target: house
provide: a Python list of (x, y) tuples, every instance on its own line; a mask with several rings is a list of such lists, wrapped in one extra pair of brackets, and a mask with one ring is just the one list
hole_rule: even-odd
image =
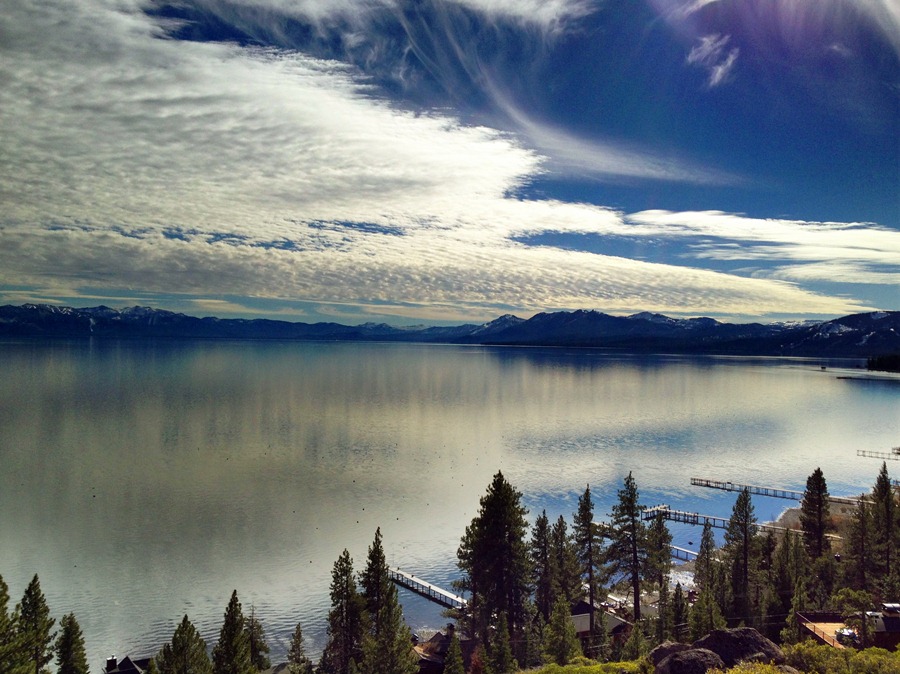
[(900, 603), (883, 603), (880, 612), (873, 612), (869, 614), (874, 623), (873, 645), (879, 647), (889, 650), (897, 650), (900, 646)]
[(144, 674), (149, 666), (149, 662), (153, 659), (150, 657), (132, 659), (126, 656), (120, 663), (114, 655), (106, 660), (106, 665), (104, 670), (105, 674)]
[[(627, 631), (629, 623), (623, 618), (611, 611), (609, 605), (594, 602), (595, 620), (602, 618), (606, 633), (612, 639)], [(571, 619), (579, 637), (584, 638), (589, 637), (590, 625), (590, 602), (582, 599), (574, 604), (571, 608)]]
[[(415, 643), (413, 649), (418, 658), (420, 674), (441, 674), (444, 670), (444, 662), (456, 627), (452, 624), (448, 624), (445, 633), (437, 632), (428, 640), (423, 643)], [(465, 668), (468, 670), (475, 647), (475, 642), (471, 639), (459, 639)]]

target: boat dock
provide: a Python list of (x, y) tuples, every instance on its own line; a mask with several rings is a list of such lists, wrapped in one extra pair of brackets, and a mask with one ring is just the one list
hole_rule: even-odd
[[(658, 505), (653, 507), (645, 509), (642, 515), (643, 520), (648, 521), (653, 519), (660, 513), (666, 520), (695, 525), (704, 525), (708, 522), (713, 528), (728, 529), (729, 519), (710, 515), (674, 510), (667, 505)], [(802, 530), (796, 530), (769, 524), (754, 524), (758, 530), (780, 533), (802, 534)]]
[[(762, 496), (802, 501), (804, 497), (804, 492), (800, 491), (775, 488), (734, 483), (730, 481), (720, 481), (691, 477), (690, 481), (691, 485), (719, 489), (727, 491), (742, 491), (747, 490), (750, 494)], [(859, 505), (860, 499), (843, 497), (828, 496), (828, 502), (854, 506)]]
[(394, 583), (412, 591), (427, 599), (447, 608), (463, 609), (467, 604), (467, 599), (434, 585), (398, 568), (389, 568), (389, 576)]

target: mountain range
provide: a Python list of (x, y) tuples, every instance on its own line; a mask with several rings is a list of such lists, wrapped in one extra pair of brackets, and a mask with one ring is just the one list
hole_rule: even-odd
[(37, 304), (0, 306), (0, 336), (8, 337), (253, 339), (415, 342), (517, 346), (597, 347), (631, 352), (779, 356), (842, 357), (864, 358), (900, 352), (900, 310), (855, 314), (827, 321), (764, 324), (760, 323), (734, 324), (707, 318), (678, 319), (647, 312), (622, 317), (586, 310), (567, 312), (540, 313), (526, 320), (509, 314), (483, 324), (465, 324), (451, 327), (417, 326), (396, 327), (382, 323), (366, 323), (354, 326), (325, 322), (311, 324), (267, 319), (241, 319), (201, 318), (169, 311), (138, 306), (119, 310), (106, 307), (76, 308)]

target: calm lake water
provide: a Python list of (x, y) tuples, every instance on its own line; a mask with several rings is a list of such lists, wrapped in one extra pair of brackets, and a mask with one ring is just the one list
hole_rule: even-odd
[[(89, 341), (44, 343), (6, 341), (0, 345), (0, 568), (15, 602), (36, 572), (55, 617), (74, 611), (86, 636), (89, 660), (96, 674), (107, 655), (153, 655), (186, 612), (212, 646), (233, 588), (264, 624), (275, 661), (283, 660), (293, 627), (301, 621), (311, 653), (323, 647), (331, 566), (346, 546), (360, 569), (376, 529), (380, 525), (389, 562), (443, 586), (456, 576), (455, 554), (462, 532), (478, 509), (478, 500), (498, 468), (520, 490), (532, 520), (542, 510), (569, 518), (587, 482), (592, 486), (598, 520), (606, 517), (629, 470), (635, 475), (643, 502), (729, 517), (735, 494), (689, 486), (691, 476), (803, 490), (807, 476), (820, 465), (833, 495), (850, 495), (871, 487), (882, 462), (856, 456), (856, 449), (886, 451), (900, 443), (900, 379), (876, 381), (840, 378), (859, 363), (798, 360), (624, 356), (589, 350), (499, 349), (413, 345), (184, 342), (154, 343)], [(405, 615), (413, 628), (436, 629), (445, 624), (438, 607), (402, 591)], [(759, 521), (775, 518), (791, 501), (753, 498)], [(672, 527), (678, 544), (696, 549), (700, 531), (685, 525)], [(892, 477), (898, 477), (900, 462), (889, 462)]]

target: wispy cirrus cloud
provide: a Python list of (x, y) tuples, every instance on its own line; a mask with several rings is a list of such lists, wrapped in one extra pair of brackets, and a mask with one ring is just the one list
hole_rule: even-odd
[(700, 38), (698, 42), (691, 50), (686, 58), (688, 64), (706, 69), (709, 75), (707, 83), (711, 89), (729, 81), (741, 50), (737, 47), (729, 47), (730, 35), (711, 34)]
[[(503, 311), (530, 312), (587, 307), (619, 312), (649, 310), (680, 314), (840, 314), (863, 309), (866, 303), (821, 294), (776, 278), (752, 278), (696, 267), (521, 243), (522, 234), (563, 231), (596, 235), (674, 236), (685, 227), (698, 227), (694, 217), (645, 213), (629, 217), (614, 209), (549, 200), (521, 200), (510, 196), (547, 168), (548, 160), (510, 135), (487, 127), (466, 125), (445, 111), (422, 114), (401, 110), (375, 95), (368, 81), (347, 65), (286, 51), (173, 40), (134, 1), (89, 0), (80, 3), (9, 1), (4, 9), (0, 63), (0, 204), (0, 283), (15, 297), (183, 297), (206, 309), (302, 302), (316, 310), (437, 320), (488, 319)], [(727, 215), (705, 218), (701, 229), (726, 228)], [(646, 175), (647, 167), (628, 167), (629, 172)], [(731, 238), (755, 242), (746, 231)]]

